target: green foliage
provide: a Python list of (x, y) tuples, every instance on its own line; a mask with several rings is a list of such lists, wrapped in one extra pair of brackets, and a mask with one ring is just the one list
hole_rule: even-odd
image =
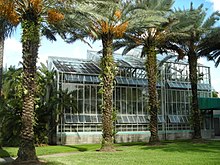
[(212, 91), (212, 97), (217, 98), (218, 98), (218, 92), (214, 91)]
[[(49, 71), (43, 63), (37, 73), (37, 90), (35, 97), (35, 119), (34, 123), (35, 141), (36, 144), (47, 144), (55, 129), (58, 121), (55, 121), (57, 114), (61, 114), (61, 108), (72, 106), (76, 110), (75, 103), (71, 101), (71, 95), (72, 93), (67, 90), (63, 91), (57, 91), (55, 79), (55, 71)], [(4, 146), (18, 146), (18, 138), (20, 133), (21, 127), (21, 120), (22, 98), (23, 94), (22, 81), (22, 69), (9, 68), (4, 76), (3, 93), (3, 97), (0, 103), (0, 122), (1, 128), (0, 132), (1, 144)], [(60, 98), (57, 97), (59, 94)]]
[(36, 36), (39, 36), (39, 30), (37, 29), (41, 29), (40, 28), (39, 24), (29, 20), (24, 20), (21, 25), (22, 25), (22, 29), (24, 30), (28, 30), (28, 33), (27, 31), (23, 32), (22, 38), (22, 42), (23, 44), (28, 41), (31, 41), (32, 43), (36, 43), (38, 44), (40, 40), (40, 38)]
[(16, 70), (16, 69), (11, 67), (4, 75), (3, 88), (3, 95), (0, 105), (1, 103), (0, 110), (0, 118), (1, 132), (0, 136), (1, 144), (4, 145), (9, 145), (14, 146), (18, 145), (18, 137), (20, 133), (21, 125), (21, 117), (22, 101), (22, 85), (21, 81), (22, 76), (21, 69)]

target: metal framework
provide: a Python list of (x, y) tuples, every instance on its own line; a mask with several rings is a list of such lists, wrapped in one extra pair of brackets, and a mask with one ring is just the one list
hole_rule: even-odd
[[(100, 106), (102, 102), (102, 98), (99, 93), (100, 85), (99, 75), (100, 71), (99, 64), (100, 56), (97, 52), (89, 51), (88, 54), (89, 59), (87, 60), (58, 57), (48, 57), (48, 65), (49, 69), (54, 68), (57, 72), (57, 90), (62, 89), (67, 89), (70, 91), (74, 91), (72, 95), (72, 99), (76, 104), (75, 108), (71, 107), (63, 110), (63, 116), (60, 116), (60, 122), (57, 129), (58, 133), (67, 132), (101, 132), (101, 111)], [(116, 131), (144, 131), (148, 130), (149, 122), (148, 102), (147, 81), (143, 59), (133, 56), (124, 56), (115, 54), (114, 58), (117, 65), (117, 75), (115, 79), (115, 86), (113, 98), (114, 105), (117, 111)], [(165, 132), (175, 130), (190, 130), (190, 103), (191, 95), (189, 77), (189, 66), (185, 60), (177, 62), (173, 59), (165, 62), (158, 70), (159, 74), (157, 85), (158, 93), (158, 98), (160, 102), (158, 117), (158, 129)], [(199, 64), (198, 67), (198, 95), (201, 97), (211, 97), (210, 68)]]

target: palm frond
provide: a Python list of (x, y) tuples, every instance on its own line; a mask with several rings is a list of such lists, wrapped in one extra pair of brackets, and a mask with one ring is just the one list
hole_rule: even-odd
[(217, 21), (219, 21), (220, 15), (219, 11), (217, 11), (213, 13), (212, 12), (211, 16), (208, 17), (203, 24), (203, 26), (202, 27), (206, 29), (212, 27), (216, 24)]

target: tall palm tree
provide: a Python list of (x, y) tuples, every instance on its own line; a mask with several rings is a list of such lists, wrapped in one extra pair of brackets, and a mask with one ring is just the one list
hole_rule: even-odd
[(0, 16), (7, 20), (13, 24), (21, 23), (22, 32), (22, 36), (21, 38), (22, 42), (23, 76), (23, 95), (22, 118), (21, 116), (22, 122), (21, 140), (18, 152), (18, 157), (15, 162), (26, 161), (38, 161), (34, 145), (34, 134), (33, 130), (34, 110), (35, 81), (36, 69), (36, 65), (38, 54), (38, 50), (40, 42), (40, 30), (42, 23), (48, 22), (52, 24), (60, 21), (64, 19), (64, 15), (60, 13), (57, 9), (62, 5), (62, 1), (31, 0), (0, 0), (1, 7)]
[[(198, 105), (197, 88), (198, 77), (197, 66), (197, 62), (199, 57), (205, 56), (209, 58), (213, 57), (214, 58), (219, 54), (220, 50), (220, 42), (218, 38), (220, 32), (220, 28), (215, 26), (219, 19), (220, 13), (216, 12), (213, 13), (208, 17), (205, 9), (203, 9), (203, 5), (201, 5), (197, 8), (193, 8), (193, 4), (191, 3), (190, 9), (180, 10), (175, 11), (176, 16), (179, 21), (172, 29), (178, 29), (185, 33), (184, 37), (177, 39), (173, 40), (174, 46), (171, 42), (168, 46), (173, 47), (177, 50), (182, 51), (183, 55), (188, 56), (189, 70), (189, 74), (191, 85), (192, 98), (191, 107), (193, 126), (194, 133), (193, 134), (193, 139), (201, 139), (201, 122), (200, 113)], [(187, 24), (188, 24), (187, 29), (182, 27)]]
[[(101, 92), (103, 97), (102, 110), (102, 142), (101, 151), (114, 151), (113, 142), (113, 104), (112, 100), (114, 84), (115, 74), (115, 65), (113, 57), (113, 50), (112, 43), (113, 45), (113, 40), (117, 38), (121, 38), (128, 26), (128, 20), (123, 20), (123, 16), (128, 12), (129, 3), (118, 2), (114, 0), (110, 1), (105, 1), (99, 0), (97, 4), (88, 3), (84, 5), (88, 8), (92, 7), (92, 11), (90, 13), (87, 9), (87, 13), (83, 18), (81, 13), (81, 23), (85, 26), (81, 29), (83, 34), (87, 37), (88, 36), (94, 40), (101, 40), (103, 48), (102, 52), (101, 63), (100, 61), (101, 72), (100, 76), (101, 82)], [(68, 42), (75, 42), (73, 37), (68, 38)], [(71, 27), (67, 30), (71, 31)], [(77, 10), (75, 8), (74, 12)]]
[(121, 38), (123, 34), (126, 30), (128, 25), (128, 22), (122, 19), (123, 12), (124, 6), (120, 3), (121, 4), (116, 4), (101, 11), (102, 18), (92, 18), (92, 26), (90, 27), (92, 36), (94, 40), (101, 39), (103, 48), (102, 53), (101, 63), (100, 64), (101, 72), (100, 76), (101, 80), (101, 88), (103, 100), (102, 107), (102, 142), (101, 151), (114, 151), (113, 142), (113, 101), (112, 103), (114, 84), (115, 74), (115, 65), (113, 55), (113, 40), (116, 38)]
[(173, 0), (157, 0), (139, 1), (137, 0), (135, 4), (136, 8), (133, 14), (133, 19), (136, 19), (133, 28), (125, 34), (123, 39), (118, 41), (114, 43), (115, 50), (120, 49), (118, 48), (124, 47), (123, 54), (125, 54), (131, 50), (137, 47), (142, 47), (141, 57), (145, 57), (146, 59), (145, 63), (147, 78), (148, 76), (148, 91), (149, 97), (150, 119), (150, 130), (151, 134), (149, 142), (152, 144), (159, 142), (157, 122), (158, 102), (156, 85), (157, 81), (157, 55), (158, 51), (164, 44), (173, 34), (170, 32), (169, 27), (173, 24), (174, 20), (169, 18), (170, 12), (171, 7), (173, 3)]

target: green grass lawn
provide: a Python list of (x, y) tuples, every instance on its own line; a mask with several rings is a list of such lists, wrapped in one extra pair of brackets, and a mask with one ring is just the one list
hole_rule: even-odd
[[(203, 165), (220, 165), (220, 141), (209, 141), (202, 143), (194, 143), (190, 141), (166, 141), (161, 143), (163, 145), (155, 146), (148, 146), (142, 143), (138, 143), (116, 144), (117, 150), (119, 151), (112, 153), (107, 153), (97, 152), (96, 149), (99, 149), (99, 145), (88, 145), (66, 146), (55, 146), (41, 147), (37, 147), (37, 151), (38, 155), (49, 154), (61, 152), (70, 152), (77, 151), (76, 153), (68, 156), (52, 157), (47, 157), (42, 160), (46, 160), (48, 165), (112, 165), (162, 165), (184, 165), (188, 164)], [(8, 153), (12, 153), (17, 150), (9, 148), (4, 148)]]
[[(36, 147), (36, 151), (38, 156), (44, 155), (48, 155), (52, 154), (61, 153), (75, 152), (79, 151), (82, 152), (89, 151), (93, 151), (97, 150), (100, 146), (100, 144), (87, 144), (85, 145), (76, 145), (56, 146), (50, 146)], [(16, 157), (18, 149), (17, 147), (3, 147), (3, 149), (0, 149), (0, 156), (1, 158), (10, 156), (12, 157)]]

